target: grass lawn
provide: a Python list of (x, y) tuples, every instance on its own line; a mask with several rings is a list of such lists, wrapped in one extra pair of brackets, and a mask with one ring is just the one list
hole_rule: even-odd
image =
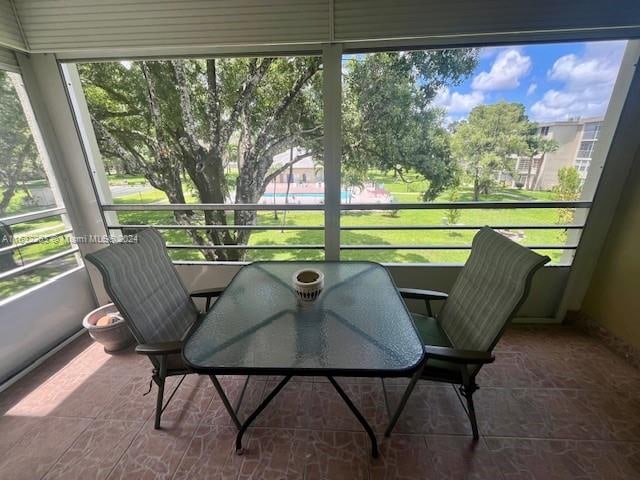
[(5, 281), (0, 281), (0, 300), (10, 297), (24, 290), (37, 285), (45, 281), (63, 273), (77, 266), (78, 265), (73, 255), (50, 263), (42, 267), (25, 273)]
[[(17, 242), (21, 243), (37, 237), (44, 236), (58, 232), (64, 229), (64, 225), (60, 216), (54, 216), (48, 218), (21, 223), (11, 226), (12, 232)], [(63, 241), (63, 238), (59, 238), (44, 243), (33, 245), (19, 249), (14, 255), (14, 257), (18, 265), (39, 259), (63, 250), (69, 248), (68, 241)], [(25, 203), (28, 194), (23, 190), (18, 190), (12, 198), (4, 215), (9, 216), (23, 214), (52, 207), (54, 206), (42, 207), (31, 206)], [(26, 185), (41, 187), (47, 185), (46, 179), (30, 182)]]
[[(355, 231), (344, 230), (341, 235), (341, 244), (349, 245), (469, 245), (475, 231), (366, 230)], [(341, 222), (343, 226), (374, 225), (378, 226), (411, 225), (439, 225), (445, 223), (446, 212), (442, 210), (400, 210), (393, 212), (389, 211), (343, 212)], [(392, 263), (464, 263), (469, 251), (436, 250), (343, 250), (341, 258), (345, 260), (369, 260)], [(510, 209), (500, 210), (460, 210), (459, 224), (476, 225), (492, 224), (557, 224), (558, 214), (557, 209)], [(61, 273), (75, 265), (75, 257), (67, 257), (44, 267), (0, 283), (0, 300)], [(269, 230), (254, 232), (248, 242), (252, 245), (300, 245), (324, 243), (324, 231)], [(414, 176), (412, 183), (403, 183), (392, 177), (377, 173), (370, 176), (373, 180), (384, 185), (397, 203), (422, 202), (421, 194), (427, 184)], [(36, 260), (70, 248), (64, 237), (57, 240), (22, 248), (13, 255), (18, 265)], [(248, 250), (247, 260), (323, 259), (323, 250), (284, 250)], [(60, 216), (16, 225), (12, 227), (15, 236), (47, 235), (65, 229)], [(514, 189), (498, 189), (490, 195), (481, 196), (481, 201), (515, 201), (554, 200), (551, 192), (533, 192)], [(125, 224), (175, 224), (172, 212), (117, 212), (119, 222)], [(522, 243), (526, 245), (543, 244), (564, 244), (568, 235), (563, 230), (527, 230)], [(149, 190), (113, 199), (116, 204), (137, 203), (167, 203), (167, 198), (160, 190)], [(323, 226), (324, 212), (287, 212), (286, 226)], [(14, 215), (34, 209), (24, 206), (25, 192), (19, 191), (12, 200), (6, 215)], [(281, 225), (285, 217), (281, 210), (276, 220), (273, 211), (260, 211), (258, 215), (258, 225)], [(192, 244), (191, 239), (185, 231), (172, 230), (163, 232), (168, 243), (179, 244)], [(205, 260), (198, 250), (174, 250), (169, 252), (175, 260)], [(145, 184), (143, 177), (109, 177), (110, 184), (131, 185)], [(558, 263), (563, 255), (562, 249), (542, 252)], [(469, 201), (473, 198), (470, 188), (459, 191), (458, 201)], [(198, 203), (197, 199), (187, 188), (187, 202)], [(445, 192), (434, 201), (449, 202), (449, 193)], [(203, 223), (203, 216), (200, 211), (198, 220)]]
[(111, 185), (146, 185), (148, 182), (146, 178), (142, 175), (108, 175), (108, 183)]
[[(8, 297), (62, 273), (77, 264), (74, 255), (53, 262), (44, 266), (21, 275), (0, 282), (0, 300)], [(48, 218), (21, 223), (11, 226), (15, 243), (23, 243), (44, 236), (59, 232), (65, 229), (61, 216), (54, 216)], [(13, 252), (13, 260), (18, 267), (57, 253), (61, 252), (70, 248), (70, 244), (67, 235), (40, 243), (20, 248)], [(52, 207), (40, 207), (30, 206), (25, 202), (27, 195), (24, 190), (18, 190), (12, 199), (4, 215), (9, 216), (17, 215)], [(30, 182), (28, 186), (40, 187), (48, 185), (45, 180)]]
[[(475, 231), (431, 231), (405, 230), (377, 231), (343, 231), (341, 243), (345, 245), (469, 245)], [(445, 223), (445, 210), (400, 210), (396, 212), (369, 211), (365, 212), (342, 212), (342, 226), (373, 225), (436, 225)], [(344, 260), (371, 260), (383, 262), (398, 262), (463, 263), (468, 255), (468, 251), (434, 250), (374, 250), (358, 251), (344, 250), (341, 255)], [(460, 210), (459, 224), (556, 224), (559, 212), (554, 209)], [(284, 245), (323, 244), (325, 234), (321, 231), (289, 231), (270, 230), (253, 232), (249, 245)], [(323, 259), (323, 250), (248, 250), (247, 260)], [(419, 202), (425, 182), (405, 183), (392, 183), (392, 178), (379, 176), (376, 180), (384, 184), (398, 202)], [(175, 224), (171, 212), (118, 212), (119, 221), (124, 224)], [(490, 195), (481, 196), (483, 201), (553, 200), (552, 192), (532, 192), (515, 189), (500, 189)], [(561, 230), (526, 230), (523, 244), (561, 244), (566, 242), (566, 232)], [(321, 212), (287, 212), (286, 225), (323, 225), (325, 215)], [(163, 193), (155, 190), (116, 198), (115, 203), (167, 203)], [(283, 212), (279, 211), (277, 221), (272, 210), (258, 213), (258, 225), (282, 225)], [(192, 244), (187, 233), (182, 231), (165, 231), (167, 243)], [(197, 250), (189, 251), (171, 251), (171, 256), (177, 260), (204, 260), (203, 256)], [(563, 250), (544, 251), (557, 263), (563, 254)], [(471, 189), (460, 190), (459, 201), (472, 200)], [(449, 194), (445, 192), (435, 200), (441, 202), (447, 202)], [(197, 198), (189, 196), (187, 202), (197, 202)]]

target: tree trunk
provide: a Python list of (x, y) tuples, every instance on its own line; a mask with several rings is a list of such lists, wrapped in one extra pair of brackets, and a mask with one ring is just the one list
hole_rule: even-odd
[[(225, 204), (228, 193), (222, 158), (211, 151), (203, 158), (184, 163), (186, 171), (196, 187), (201, 203)], [(230, 230), (211, 230), (206, 231), (211, 245), (232, 245), (236, 243)], [(204, 212), (205, 224), (224, 226), (228, 224), (225, 210), (208, 210)], [(207, 258), (224, 261), (229, 260), (229, 254), (233, 250), (219, 249), (208, 250)], [(196, 167), (202, 165), (201, 170)]]
[(0, 217), (3, 217), (15, 192), (17, 184), (12, 182), (13, 183), (5, 188), (0, 199)]
[[(13, 251), (9, 251), (0, 254), (0, 272), (11, 270), (18, 267), (13, 256)], [(0, 248), (7, 247), (13, 245), (13, 233), (10, 227), (0, 223)]]
[(477, 174), (474, 176), (473, 197), (473, 201), (479, 201), (480, 191), (480, 186), (479, 177)]
[[(252, 169), (253, 162), (250, 155), (245, 155), (243, 159), (243, 164), (238, 177), (236, 195), (236, 203), (241, 204), (246, 204), (257, 203), (262, 193), (256, 183), (256, 177)], [(256, 225), (257, 221), (257, 212), (249, 210), (236, 210), (234, 213), (234, 225)], [(247, 244), (252, 232), (249, 230), (239, 230), (236, 235), (236, 241), (238, 245)], [(237, 257), (235, 260), (241, 260), (245, 258), (246, 250), (234, 250)]]
[[(289, 168), (289, 171), (287, 175), (287, 186), (285, 198), (285, 204), (288, 204), (288, 199), (290, 191), (291, 181), (293, 177), (293, 164), (291, 164)], [(284, 211), (282, 226), (286, 226), (286, 222), (287, 210)], [(285, 232), (281, 229), (281, 233)]]

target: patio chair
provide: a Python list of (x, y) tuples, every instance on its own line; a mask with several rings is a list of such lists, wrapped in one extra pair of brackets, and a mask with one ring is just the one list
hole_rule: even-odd
[[(470, 256), (449, 294), (433, 291), (403, 288), (399, 289), (404, 298), (425, 300), (427, 315), (412, 313), (416, 327), (425, 345), (426, 360), (420, 375), (414, 377), (401, 400), (400, 404), (385, 433), (389, 437), (419, 377), (426, 380), (451, 383), (470, 421), (474, 440), (478, 440), (479, 436), (476, 416), (472, 394), (479, 388), (475, 380), (482, 366), (494, 361), (493, 349), (502, 335), (506, 327), (527, 297), (533, 276), (550, 259), (516, 243), (485, 226), (474, 237)], [(431, 300), (440, 300), (445, 302), (439, 314), (434, 316), (431, 305)]]
[[(87, 260), (94, 264), (101, 273), (106, 290), (130, 329), (137, 343), (136, 352), (147, 355), (153, 366), (152, 380), (158, 386), (155, 417), (155, 428), (159, 429), (163, 412), (177, 391), (187, 374), (194, 373), (184, 364), (181, 353), (183, 341), (193, 326), (197, 324), (202, 315), (191, 298), (206, 298), (205, 312), (209, 308), (211, 299), (217, 297), (223, 292), (223, 288), (188, 293), (166, 251), (164, 240), (157, 230), (149, 228), (137, 232), (137, 243), (122, 243), (114, 244), (86, 256)], [(239, 405), (234, 409), (230, 404), (216, 376), (210, 376), (211, 380), (238, 429), (241, 425), (236, 414)], [(165, 381), (168, 376), (183, 375), (166, 402), (163, 404)]]

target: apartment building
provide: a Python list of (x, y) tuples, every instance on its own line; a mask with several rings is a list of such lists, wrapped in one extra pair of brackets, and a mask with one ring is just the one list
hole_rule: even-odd
[(516, 164), (516, 174), (513, 183), (514, 185), (537, 190), (548, 190), (557, 184), (558, 172), (562, 167), (577, 167), (583, 182), (586, 178), (591, 161), (595, 144), (598, 139), (603, 118), (599, 117), (586, 118), (570, 119), (566, 121), (540, 123), (539, 134), (558, 141), (558, 149), (554, 152), (547, 153), (533, 158), (533, 163), (530, 158), (520, 157)]

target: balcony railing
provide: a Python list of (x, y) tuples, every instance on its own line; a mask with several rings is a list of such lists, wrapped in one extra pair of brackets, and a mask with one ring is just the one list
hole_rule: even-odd
[[(26, 263), (18, 267), (6, 271), (0, 272), (0, 281), (5, 281), (44, 266), (61, 259), (75, 254), (79, 251), (77, 247), (73, 246), (69, 248)], [(66, 209), (62, 207), (48, 209), (7, 217), (0, 219), (0, 225), (11, 226), (60, 216), (66, 214)], [(68, 234), (73, 231), (69, 228), (49, 234), (36, 236), (28, 231), (25, 236), (34, 238), (26, 241), (5, 246), (0, 249), (0, 254), (18, 251), (24, 248), (50, 241)]]
[[(525, 209), (590, 208), (592, 203), (588, 201), (532, 201), (528, 202), (472, 202), (402, 203), (340, 204), (339, 211), (379, 211), (424, 210)], [(329, 207), (325, 205), (297, 204), (107, 204), (102, 206), (103, 210), (116, 212), (163, 211), (211, 211), (215, 210), (230, 211), (317, 211), (326, 212)], [(164, 224), (137, 224), (114, 223), (106, 225), (109, 230), (131, 229), (137, 230), (151, 226), (161, 230), (249, 230), (253, 231), (284, 230), (304, 231), (313, 230), (325, 230), (325, 225), (224, 225), (212, 224), (190, 225)], [(252, 244), (212, 245), (184, 244), (167, 244), (167, 248), (177, 250), (236, 249), (259, 250), (324, 250), (325, 244)], [(422, 225), (341, 225), (339, 231), (373, 230), (377, 231), (408, 230), (477, 230), (485, 226), (480, 224), (466, 225), (429, 224)], [(472, 245), (446, 244), (441, 245), (421, 244), (382, 244), (370, 245), (340, 244), (340, 250), (469, 250)], [(583, 230), (584, 224), (496, 224), (487, 225), (495, 229), (550, 230)], [(524, 245), (529, 248), (544, 250), (575, 250), (578, 244), (554, 244)]]

